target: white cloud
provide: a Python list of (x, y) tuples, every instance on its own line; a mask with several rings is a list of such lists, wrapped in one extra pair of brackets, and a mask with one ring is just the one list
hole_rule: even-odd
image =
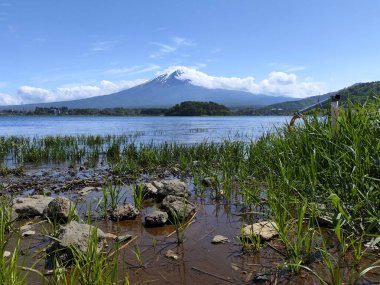
[(153, 71), (160, 69), (160, 66), (152, 64), (151, 65), (145, 66), (136, 66), (120, 68), (111, 69), (106, 71), (105, 73), (110, 74), (124, 74), (122, 75), (131, 74), (138, 74)]
[(61, 101), (81, 99), (101, 95), (106, 95), (130, 88), (143, 83), (147, 81), (143, 79), (139, 79), (131, 81), (123, 80), (118, 82), (114, 82), (103, 80), (93, 85), (77, 85), (60, 87), (52, 90), (30, 86), (21, 86), (18, 90), (17, 94), (13, 97), (9, 95), (0, 93), (0, 104), (3, 105), (20, 104), (37, 103)]
[(23, 102), (16, 96), (12, 96), (8, 94), (2, 93), (0, 93), (0, 105), (15, 105), (20, 104)]
[(99, 41), (94, 43), (93, 42), (91, 49), (92, 52), (98, 52), (105, 51), (110, 49), (117, 44), (117, 41)]
[(306, 69), (306, 67), (304, 66), (296, 66), (282, 63), (272, 62), (273, 63), (269, 63), (268, 65), (278, 70), (286, 72), (291, 72), (302, 71)]
[(238, 77), (234, 77), (210, 76), (196, 69), (182, 66), (173, 66), (156, 74), (169, 74), (178, 69), (183, 71), (181, 78), (191, 80), (192, 84), (212, 89), (218, 89), (216, 88), (245, 91), (253, 93), (275, 96), (287, 96), (299, 98), (326, 93), (328, 89), (324, 83), (313, 81), (310, 77), (303, 81), (298, 80), (296, 74), (276, 71), (271, 72), (265, 79), (258, 81), (253, 77), (250, 76), (242, 78)]
[(156, 42), (151, 44), (158, 46), (159, 48), (158, 50), (148, 56), (151, 58), (161, 58), (169, 54), (175, 53), (179, 49), (182, 47), (192, 45), (192, 42), (185, 38), (177, 37), (175, 37), (171, 39), (171, 44), (158, 43)]

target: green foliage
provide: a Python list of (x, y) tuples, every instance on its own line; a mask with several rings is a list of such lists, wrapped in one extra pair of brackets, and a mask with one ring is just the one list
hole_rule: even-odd
[(167, 116), (220, 116), (231, 115), (231, 111), (226, 107), (222, 105), (212, 102), (202, 102), (190, 101), (186, 101), (176, 105), (168, 110), (165, 114)]

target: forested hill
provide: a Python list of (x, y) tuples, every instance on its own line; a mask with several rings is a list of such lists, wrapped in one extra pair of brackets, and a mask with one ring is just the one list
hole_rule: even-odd
[(231, 111), (225, 106), (212, 102), (202, 102), (190, 101), (186, 101), (176, 105), (168, 110), (165, 114), (167, 116), (220, 116), (231, 115)]
[(295, 101), (290, 101), (282, 103), (273, 104), (265, 107), (252, 110), (250, 114), (247, 109), (247, 114), (252, 115), (287, 115), (292, 114), (297, 111), (301, 109), (324, 100), (334, 95), (338, 94), (341, 96), (341, 100), (343, 104), (347, 98), (354, 102), (359, 102), (363, 103), (367, 98), (372, 99), (376, 97), (380, 99), (380, 81), (374, 81), (376, 82), (362, 83), (358, 83), (346, 88), (340, 90), (336, 92), (331, 92), (323, 95), (315, 96)]

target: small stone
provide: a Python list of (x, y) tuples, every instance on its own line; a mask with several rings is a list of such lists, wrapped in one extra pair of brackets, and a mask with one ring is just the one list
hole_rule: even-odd
[(115, 221), (118, 221), (135, 219), (137, 215), (141, 214), (140, 213), (133, 205), (128, 203), (120, 207), (119, 207), (111, 213), (111, 219)]
[(177, 179), (173, 179), (169, 180), (162, 180), (161, 182), (163, 186), (164, 187), (159, 187), (158, 190), (157, 194), (159, 199), (161, 199), (161, 200), (170, 195), (179, 197), (183, 197), (187, 198), (190, 194), (187, 187), (186, 183), (183, 182)]
[(98, 191), (102, 189), (99, 187), (94, 187), (88, 186), (90, 187), (85, 187), (82, 189), (78, 191), (78, 194), (82, 196), (84, 196), (88, 194), (93, 191)]
[(4, 251), (3, 256), (3, 257), (7, 257), (11, 256), (11, 252), (7, 251)]
[(146, 216), (145, 219), (145, 226), (148, 227), (156, 227), (163, 226), (168, 220), (168, 215), (166, 212), (160, 211), (154, 211)]
[(234, 271), (238, 271), (240, 269), (236, 264), (232, 263), (231, 266), (231, 267)]
[(57, 197), (52, 200), (44, 211), (44, 215), (50, 218), (54, 218), (55, 219), (59, 222), (65, 222), (69, 219), (70, 215), (76, 215), (76, 211), (75, 204), (70, 200), (64, 197)]
[(117, 235), (110, 233), (104, 233), (104, 235), (106, 239), (110, 239), (115, 240), (117, 237)]
[(214, 237), (212, 241), (212, 243), (216, 244), (220, 243), (224, 243), (228, 242), (228, 238), (221, 235), (218, 235), (214, 236)]
[(278, 235), (277, 228), (276, 224), (274, 222), (270, 221), (263, 221), (261, 222), (256, 223), (244, 227), (244, 237), (248, 237), (253, 234), (256, 235), (260, 235), (261, 239), (265, 241), (267, 241), (277, 236)]
[(175, 222), (175, 218), (176, 219), (181, 222), (184, 221), (189, 218), (191, 214), (195, 212), (196, 208), (194, 204), (182, 197), (175, 196), (169, 195), (162, 201), (161, 207), (171, 218), (171, 222)]
[(169, 258), (176, 260), (180, 259), (179, 258), (179, 256), (172, 250), (168, 250), (165, 254), (166, 257)]
[(116, 238), (116, 242), (121, 243), (122, 243), (131, 239), (132, 237), (132, 235), (123, 235), (121, 236), (117, 236)]
[(20, 235), (23, 237), (27, 237), (33, 235), (35, 235), (36, 232), (31, 230), (29, 230), (24, 232)]

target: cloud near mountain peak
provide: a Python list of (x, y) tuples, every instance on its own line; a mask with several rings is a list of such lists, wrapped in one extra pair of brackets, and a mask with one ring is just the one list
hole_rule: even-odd
[(179, 79), (190, 80), (192, 84), (211, 89), (222, 89), (246, 91), (248, 92), (276, 96), (288, 96), (297, 98), (301, 98), (326, 93), (327, 89), (324, 83), (314, 81), (309, 78), (304, 81), (297, 80), (296, 74), (279, 71), (270, 72), (266, 78), (260, 81), (256, 81), (254, 77), (250, 76), (241, 78), (235, 77), (211, 76), (196, 69), (183, 66), (174, 66), (157, 73), (157, 75), (161, 74), (165, 74), (169, 75), (177, 70), (180, 71)]
[[(178, 79), (186, 80), (190, 80), (192, 84), (210, 89), (223, 89), (245, 91), (257, 94), (262, 94), (274, 96), (286, 96), (300, 98), (327, 93), (327, 87), (323, 83), (314, 81), (310, 78), (300, 81), (294, 73), (288, 73), (280, 71), (271, 71), (265, 79), (258, 81), (253, 76), (241, 77), (212, 76), (193, 68), (182, 66), (172, 66), (155, 74), (168, 76), (176, 71), (180, 71), (177, 75)], [(146, 79), (129, 80), (125, 80), (114, 82), (107, 80), (102, 80), (94, 84), (80, 85), (72, 85), (62, 86), (55, 89), (48, 89), (31, 86), (22, 86), (18, 88), (17, 94), (11, 95), (0, 92), (0, 105), (25, 104), (72, 100), (87, 98), (100, 95), (106, 95), (130, 88), (146, 82)]]

